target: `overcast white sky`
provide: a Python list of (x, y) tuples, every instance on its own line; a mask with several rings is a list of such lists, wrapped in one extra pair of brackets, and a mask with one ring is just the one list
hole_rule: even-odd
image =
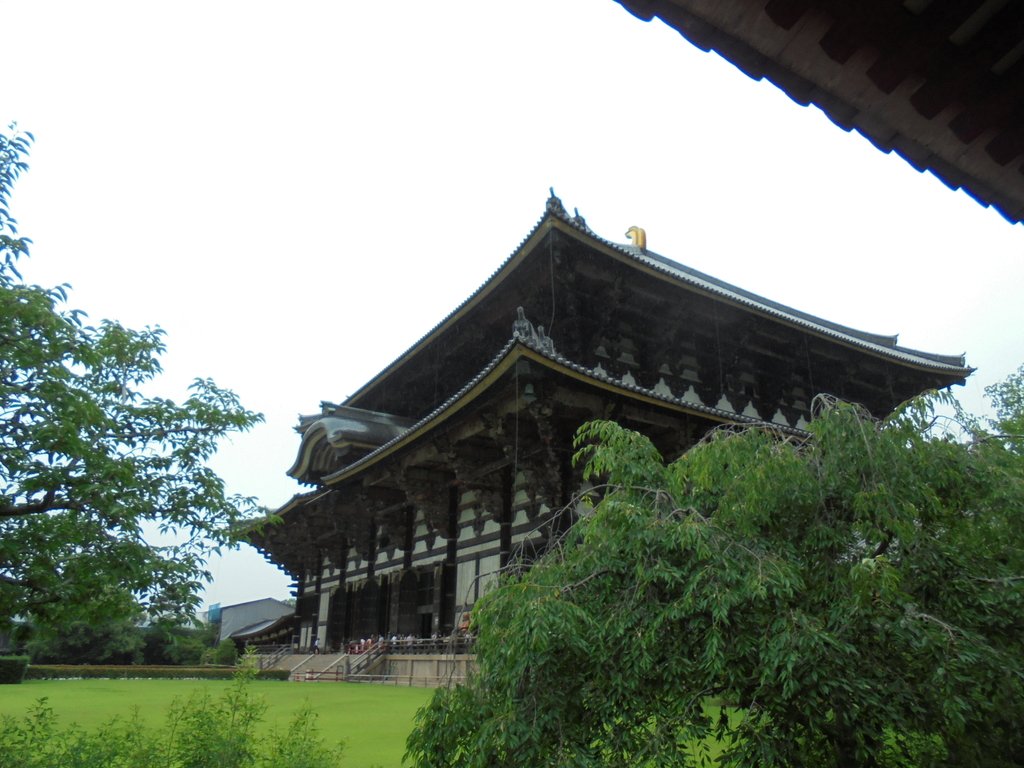
[[(15, 121), (36, 135), (29, 174), (20, 181), (12, 203), (23, 234), (35, 240), (27, 277), (42, 284), (72, 283), (71, 305), (133, 326), (160, 325), (168, 332), (163, 389), (177, 398), (195, 376), (211, 376), (267, 416), (266, 424), (226, 445), (214, 462), (231, 489), (278, 507), (300, 489), (285, 474), (299, 444), (292, 428), (299, 413), (317, 412), (320, 400), (341, 400), (389, 363), (483, 282), (540, 218), (549, 185), (601, 235), (619, 241), (630, 224), (646, 227), (650, 249), (780, 302), (863, 330), (899, 334), (903, 345), (935, 352), (966, 353), (977, 372), (959, 394), (977, 412), (983, 405), (982, 389), (1024, 363), (1024, 229), (834, 126), (818, 110), (801, 108), (770, 84), (754, 82), (715, 55), (701, 52), (659, 22), (641, 23), (611, 0), (320, 2), (145, 2), (0, 0), (4, 36), (0, 123)], [(207, 601), (227, 604), (288, 593), (288, 579), (248, 548), (215, 561)]]

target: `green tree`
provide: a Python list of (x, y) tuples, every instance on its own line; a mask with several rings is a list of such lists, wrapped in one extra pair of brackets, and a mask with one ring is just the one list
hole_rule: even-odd
[(234, 665), (238, 660), (238, 650), (233, 640), (226, 638), (219, 642), (208, 656), (212, 663), (222, 665)]
[[(1024, 479), (1014, 442), (979, 432), (967, 441), (939, 433), (936, 396), (912, 402), (880, 423), (850, 404), (821, 400), (807, 440), (798, 441), (764, 428), (722, 428), (667, 467), (648, 439), (608, 422), (593, 422), (579, 431), (577, 456), (604, 496), (542, 561), (521, 577), (507, 579), (474, 607), (479, 672), (467, 685), (437, 692), (409, 740), (409, 755), (419, 766), (694, 766), (717, 757), (725, 766), (1009, 766), (1024, 763)], [(1021, 416), (1020, 400), (1001, 394), (999, 429)]]
[(218, 626), (213, 624), (170, 624), (166, 622), (157, 622), (146, 627), (144, 631), (143, 664), (165, 664), (191, 666), (202, 664), (203, 654), (214, 648), (217, 642)]
[[(0, 621), (20, 614), (42, 625), (67, 626), (71, 621), (125, 615), (140, 605), (152, 616), (193, 611), (209, 551), (234, 542), (233, 524), (253, 508), (250, 500), (226, 496), (222, 481), (206, 464), (223, 435), (253, 427), (262, 417), (243, 408), (235, 395), (206, 379), (196, 379), (183, 403), (145, 393), (159, 373), (164, 343), (161, 329), (130, 330), (110, 320), (90, 326), (81, 312), (67, 307), (67, 285), (49, 289), (24, 283), (16, 264), (28, 254), (29, 240), (19, 237), (8, 207), (13, 184), (25, 167), (31, 135), (0, 132)], [(173, 544), (156, 544), (152, 535), (158, 531)]]
[(33, 662), (39, 664), (129, 664), (143, 662), (144, 631), (133, 618), (126, 617), (100, 622), (76, 621), (56, 632), (47, 630), (36, 632), (25, 647)]
[(990, 423), (991, 428), (1010, 444), (1014, 451), (1019, 454), (1024, 454), (1024, 365), (1004, 381), (986, 388), (986, 393), (992, 400), (995, 407), (997, 418)]

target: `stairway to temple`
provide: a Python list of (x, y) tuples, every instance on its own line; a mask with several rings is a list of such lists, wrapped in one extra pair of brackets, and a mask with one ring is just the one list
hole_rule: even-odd
[(344, 669), (345, 654), (293, 654), (282, 659), (274, 668), (281, 669), (286, 669), (290, 671), (289, 680), (305, 680), (332, 669), (340, 665)]
[(433, 639), (406, 642), (399, 644), (383, 643), (357, 654), (289, 654), (276, 659), (271, 668), (289, 671), (289, 680), (297, 682), (363, 682), (432, 687), (462, 681), (475, 665), (475, 655), (466, 651), (472, 650), (472, 642), (462, 637), (456, 642), (439, 642)]

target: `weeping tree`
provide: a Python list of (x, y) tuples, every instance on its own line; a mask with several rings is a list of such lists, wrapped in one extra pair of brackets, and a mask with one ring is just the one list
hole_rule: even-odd
[(69, 307), (67, 286), (48, 288), (26, 283), (17, 266), (28, 256), (29, 240), (20, 236), (8, 209), (14, 181), (25, 170), (30, 134), (0, 133), (0, 628), (15, 615), (31, 620), (39, 629), (67, 627), (76, 621), (96, 622), (131, 615), (140, 609), (162, 616), (189, 614), (196, 606), (209, 551), (234, 543), (236, 522), (255, 510), (250, 500), (230, 496), (207, 462), (225, 435), (249, 429), (263, 418), (243, 407), (235, 394), (206, 379), (196, 379), (182, 402), (148, 394), (160, 371), (165, 336), (159, 328), (132, 330), (110, 320), (91, 325), (83, 313)]
[(479, 672), (464, 686), (440, 690), (421, 712), (408, 743), (410, 759), (418, 766), (688, 766), (718, 760), (725, 766), (1003, 766), (1024, 764), (1024, 478), (1021, 453), (1022, 373), (992, 390), (1000, 420), (989, 432), (959, 413), (949, 397), (937, 394), (910, 403), (880, 422), (850, 403), (819, 399), (807, 439), (794, 439), (769, 428), (719, 428), (683, 456), (667, 465), (648, 439), (605, 420), (588, 424), (578, 432), (576, 458), (595, 487), (592, 505), (559, 544), (526, 574), (507, 578), (474, 607)]

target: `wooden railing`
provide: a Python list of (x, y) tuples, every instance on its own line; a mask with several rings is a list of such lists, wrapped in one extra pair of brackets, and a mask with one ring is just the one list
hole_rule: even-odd
[[(322, 670), (308, 670), (296, 673), (292, 679), (311, 682), (326, 681), (371, 682), (415, 686), (433, 686), (462, 682), (464, 674), (456, 674), (454, 669), (443, 674), (428, 675), (401, 673), (382, 673), (374, 668), (386, 657), (419, 656), (432, 656), (437, 657), (473, 654), (474, 638), (465, 636), (450, 636), (445, 638), (427, 639), (381, 640), (374, 642), (349, 644), (346, 649), (347, 653), (340, 655)], [(293, 672), (294, 673), (314, 657), (309, 655)]]
[(381, 640), (364, 647), (358, 643), (350, 643), (347, 647), (347, 654), (355, 656), (377, 651), (388, 654), (401, 655), (460, 655), (473, 653), (474, 638), (470, 636), (459, 635), (437, 638), (385, 640)]
[(347, 664), (346, 677), (362, 674), (365, 671), (377, 660), (388, 653), (388, 641), (379, 641), (370, 645), (365, 650), (354, 656), (354, 660), (349, 664)]
[(390, 674), (347, 674), (341, 669), (336, 667), (317, 676), (308, 678), (309, 680), (337, 682), (363, 682), (408, 687), (437, 687), (441, 685), (464, 682), (465, 676), (452, 674), (432, 675)]

